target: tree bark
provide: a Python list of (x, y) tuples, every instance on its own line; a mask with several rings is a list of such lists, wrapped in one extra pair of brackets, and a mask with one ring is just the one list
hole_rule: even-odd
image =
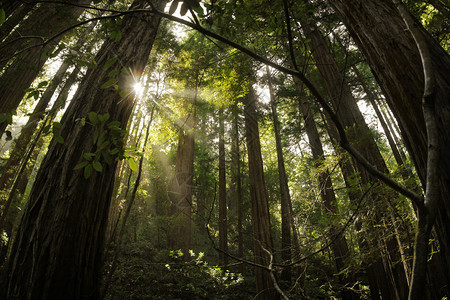
[[(139, 187), (141, 178), (142, 176), (142, 172), (144, 157), (142, 156), (139, 161), (139, 165), (135, 182), (130, 198), (127, 202), (127, 207), (125, 213), (123, 217), (121, 226), (117, 240), (116, 248), (115, 248), (111, 263), (111, 267), (109, 269), (104, 283), (101, 289), (101, 299), (104, 299), (109, 286), (112, 281), (112, 277), (117, 267), (117, 259), (121, 251), (122, 241), (125, 232), (125, 228), (132, 208), (134, 204), (136, 198), (136, 194)], [(152, 124), (154, 108), (153, 110), (150, 119), (147, 125), (144, 143), (142, 147), (142, 153), (144, 153), (147, 145), (151, 122)]]
[[(318, 179), (320, 193), (325, 213), (328, 217), (330, 223), (328, 231), (329, 239), (334, 241), (331, 246), (334, 256), (337, 272), (342, 271), (346, 266), (350, 257), (348, 246), (345, 237), (333, 223), (333, 219), (337, 212), (337, 201), (335, 196), (329, 171), (327, 169), (319, 174)], [(299, 107), (300, 113), (303, 117), (305, 124), (305, 128), (313, 156), (315, 167), (320, 169), (325, 159), (320, 136), (315, 123), (312, 110), (306, 97), (300, 96), (299, 101)], [(339, 275), (339, 282), (343, 285), (342, 294), (343, 299), (358, 299), (357, 294), (351, 290), (356, 284), (356, 280), (351, 276)]]
[[(10, 15), (0, 27), (0, 42), (4, 40), (13, 30), (27, 15), (34, 7), (34, 5), (22, 5), (13, 11)], [(17, 3), (20, 1), (13, 1)]]
[(224, 271), (228, 263), (228, 256), (225, 254), (228, 252), (227, 223), (227, 210), (226, 187), (225, 150), (225, 136), (223, 109), (223, 105), (219, 110), (219, 221), (218, 219), (219, 227), (219, 247), (223, 252), (219, 252), (219, 257), (224, 266)]
[[(268, 203), (268, 195), (264, 175), (257, 117), (256, 108), (256, 96), (251, 85), (249, 91), (244, 100), (245, 110), (244, 109), (245, 119), (245, 127), (248, 157), (252, 222), (255, 263), (268, 267), (271, 259), (267, 253), (263, 250), (263, 247), (273, 254), (273, 246)], [(276, 291), (269, 270), (259, 267), (255, 267), (256, 290), (257, 295), (254, 299), (262, 300), (277, 299), (279, 295)]]
[[(19, 137), (16, 142), (9, 159), (3, 169), (0, 178), (0, 189), (4, 190), (6, 186), (11, 186), (12, 182), (11, 181), (14, 177), (14, 170), (20, 162), (23, 156), (31, 138), (37, 127), (39, 122), (43, 117), (46, 109), (56, 89), (61, 82), (65, 73), (69, 67), (69, 64), (66, 60), (60, 67), (35, 107), (25, 126), (23, 128)], [(4, 210), (1, 214), (5, 214)]]
[[(15, 34), (11, 34), (0, 46), (0, 69), (3, 69), (10, 58), (16, 53), (15, 59), (0, 77), (0, 95), (2, 95), (2, 100), (0, 103), (0, 114), (10, 114), (17, 108), (26, 92), (26, 90), (31, 84), (48, 58), (48, 54), (53, 51), (64, 35), (60, 35), (56, 37), (51, 41), (41, 46), (42, 38), (32, 38), (23, 42), (22, 35), (49, 38), (53, 36), (74, 23), (84, 10), (84, 8), (68, 5), (57, 5), (51, 4), (50, 6), (42, 4), (17, 30)], [(90, 0), (74, 0), (66, 2), (77, 4), (88, 4)], [(0, 137), (8, 124), (5, 121), (0, 124)], [(30, 49), (24, 50), (29, 47)]]
[[(347, 1), (337, 0), (328, 0), (338, 13), (360, 49), (368, 60), (378, 82), (387, 96), (388, 103), (399, 123), (403, 139), (415, 165), (418, 175), (424, 187), (428, 171), (427, 166), (428, 147), (427, 140), (427, 134), (422, 107), (422, 96), (424, 92), (424, 74), (419, 51), (413, 36), (406, 26), (394, 3), (389, 0), (376, 1), (356, 0)], [(439, 238), (441, 255), (446, 264), (447, 274), (443, 274), (449, 284), (450, 262), (448, 258), (450, 251), (450, 160), (449, 148), (444, 146), (450, 144), (450, 133), (448, 129), (450, 122), (450, 101), (448, 96), (450, 92), (450, 57), (419, 23), (416, 19), (413, 25), (428, 47), (431, 65), (434, 70), (435, 83), (435, 108), (434, 112), (437, 121), (438, 141), (441, 146), (439, 157), (439, 182), (440, 196), (436, 220), (436, 230)]]
[(198, 83), (197, 81), (193, 98), (187, 100), (187, 116), (180, 129), (175, 170), (175, 175), (172, 186), (172, 196), (174, 207), (174, 212), (177, 217), (175, 227), (172, 247), (175, 249), (181, 249), (184, 255), (183, 257), (186, 261), (189, 257), (189, 251), (191, 243), (192, 187), (193, 182), (195, 134), (196, 126), (196, 107)]
[[(281, 133), (280, 124), (277, 113), (275, 95), (271, 80), (271, 75), (267, 66), (266, 67), (266, 73), (268, 78), (268, 82), (272, 115), (275, 137), (277, 156), (278, 171), (280, 190), (281, 221), (281, 254), (282, 262), (288, 264), (291, 262), (292, 255), (291, 254), (291, 228), (292, 230), (291, 221), (292, 219), (290, 213), (291, 200), (289, 191), (287, 175), (286, 174), (283, 152), (281, 141)], [(282, 280), (289, 284), (291, 280), (291, 272), (290, 267), (286, 267), (282, 270), (281, 277)]]
[[(310, 19), (302, 19), (300, 22), (305, 36), (310, 40), (309, 44), (318, 69), (323, 78), (323, 82), (327, 91), (332, 105), (338, 117), (342, 124), (346, 129), (350, 143), (379, 170), (387, 174), (389, 172), (376, 143), (367, 125), (348, 84), (344, 76), (340, 71), (327, 43), (316, 24)], [(396, 243), (395, 237), (390, 236), (389, 240), (379, 240), (380, 244), (385, 244), (388, 251), (388, 256), (380, 254), (384, 262), (384, 266), (386, 274), (378, 277), (378, 281), (387, 280), (386, 284), (389, 288), (381, 290), (385, 293), (384, 298), (386, 298), (389, 292), (391, 298), (405, 298), (407, 294), (408, 288), (405, 271), (397, 265), (392, 265), (389, 260), (391, 257), (394, 262), (401, 257)], [(373, 209), (375, 218), (372, 225), (380, 225), (376, 222), (383, 223), (382, 219), (386, 217), (388, 213), (383, 202), (386, 204), (395, 194), (391, 191), (385, 191), (380, 193), (370, 195), (371, 201), (370, 205)], [(362, 184), (367, 184), (375, 180), (361, 164), (356, 165), (360, 173)], [(380, 239), (384, 234), (378, 230), (374, 228), (373, 232), (375, 239)]]
[[(107, 130), (106, 124), (95, 126), (84, 124), (77, 119), (88, 116), (89, 112), (108, 113), (111, 121), (118, 121), (121, 128), (125, 128), (134, 103), (132, 86), (134, 82), (132, 75), (123, 73), (118, 79), (120, 88), (130, 94), (123, 99), (113, 87), (100, 88), (108, 79), (108, 73), (113, 69), (128, 69), (137, 74), (143, 71), (159, 26), (160, 18), (150, 14), (130, 15), (125, 17), (121, 29), (123, 39), (119, 42), (109, 40), (103, 44), (96, 58), (99, 67), (88, 71), (61, 122), (60, 136), (65, 140), (62, 144), (53, 139), (39, 171), (22, 218), (7, 266), (6, 297), (10, 299), (98, 299), (101, 274), (105, 232), (111, 195), (114, 179), (116, 163), (101, 163), (103, 168), (102, 172), (92, 172), (88, 180), (83, 177), (83, 170), (73, 170), (83, 159), (81, 154), (96, 152), (97, 146), (93, 138), (95, 130)], [(105, 63), (117, 55), (119, 59), (109, 68), (103, 67)], [(158, 1), (158, 6), (164, 6), (166, 1)], [(145, 3), (139, 0), (134, 4)], [(116, 144), (120, 145), (120, 140), (116, 140)]]
[[(241, 175), (240, 141), (239, 136), (239, 124), (238, 117), (239, 119), (238, 109), (237, 105), (233, 105), (233, 136), (232, 155), (233, 165), (237, 167), (232, 169), (233, 182), (235, 186), (234, 193), (233, 197), (235, 198), (235, 208), (234, 212), (237, 217), (237, 229), (238, 251), (238, 257), (242, 259), (244, 255), (243, 240), (243, 217), (242, 219), (243, 211), (242, 186)], [(244, 272), (243, 264), (239, 264), (239, 270), (241, 274)]]
[(0, 9), (3, 9), (5, 13), (5, 18), (7, 18), (12, 14), (13, 14), (15, 10), (16, 10), (22, 5), (21, 1), (13, 0), (4, 0), (1, 2)]

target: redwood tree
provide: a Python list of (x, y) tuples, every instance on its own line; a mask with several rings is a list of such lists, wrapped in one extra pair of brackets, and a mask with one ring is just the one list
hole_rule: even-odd
[[(339, 15), (360, 49), (367, 59), (379, 84), (387, 97), (387, 101), (399, 123), (404, 141), (412, 158), (421, 181), (427, 192), (425, 201), (415, 201), (419, 209), (419, 228), (415, 257), (421, 257), (421, 265), (426, 263), (428, 239), (432, 227), (435, 222), (440, 244), (441, 257), (446, 261), (446, 276), (449, 283), (450, 263), (448, 257), (450, 250), (450, 156), (449, 150), (450, 134), (448, 127), (450, 120), (450, 78), (450, 57), (439, 44), (421, 25), (417, 20), (412, 20), (408, 11), (403, 17), (400, 13), (402, 8), (390, 0), (328, 0)], [(425, 282), (425, 269), (413, 273), (412, 287), (418, 293), (411, 293), (421, 300)], [(430, 130), (430, 121), (435, 117), (436, 129)], [(423, 118), (427, 108), (423, 103), (430, 103), (427, 115), (432, 118)], [(429, 193), (437, 189), (438, 196), (429, 197)], [(428, 157), (437, 150), (437, 156)], [(430, 140), (435, 134), (436, 141)], [(430, 157), (434, 166), (430, 165)], [(438, 179), (432, 179), (434, 175)]]
[[(96, 58), (99, 67), (88, 71), (61, 122), (62, 126), (51, 143), (47, 154), (38, 173), (20, 224), (6, 268), (7, 276), (5, 294), (8, 299), (98, 299), (102, 268), (103, 244), (110, 200), (115, 174), (116, 163), (114, 156), (119, 158), (123, 150), (122, 134), (134, 105), (133, 84), (133, 76), (138, 76), (145, 66), (161, 19), (151, 14), (131, 15), (125, 16), (121, 28), (122, 37), (121, 41), (109, 40), (104, 43)], [(112, 70), (117, 70), (117, 77), (110, 78)], [(163, 7), (166, 1), (158, 1), (156, 5)], [(80, 162), (84, 168), (73, 170)], [(118, 91), (109, 83), (117, 83)], [(139, 0), (134, 5), (145, 3)], [(85, 122), (79, 118), (86, 118)], [(94, 153), (94, 157), (88, 153)]]
[(264, 267), (255, 266), (255, 271), (257, 294), (256, 299), (266, 300), (275, 299), (278, 295), (274, 287), (274, 283), (269, 272), (266, 268), (268, 267), (273, 254), (273, 243), (271, 231), (270, 219), (268, 201), (268, 194), (265, 181), (263, 167), (256, 108), (256, 103), (257, 99), (252, 87), (250, 86), (247, 96), (245, 98), (245, 128), (248, 156), (248, 161), (250, 188), (251, 212), (252, 220), (255, 263)]
[[(26, 90), (31, 84), (50, 55), (64, 36), (61, 32), (74, 24), (84, 10), (83, 7), (61, 4), (42, 4), (39, 8), (34, 11), (18, 28), (1, 43), (0, 48), (0, 69), (5, 71), (0, 78), (0, 95), (2, 95), (2, 100), (0, 103), (0, 114), (10, 115), (17, 108), (26, 92)], [(90, 0), (66, 0), (67, 4), (71, 4), (84, 5), (89, 4)], [(4, 119), (0, 124), (0, 137), (8, 124)], [(8, 67), (4, 68), (10, 59), (14, 59)]]

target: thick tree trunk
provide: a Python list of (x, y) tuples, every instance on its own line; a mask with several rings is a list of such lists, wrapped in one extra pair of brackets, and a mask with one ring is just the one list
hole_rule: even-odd
[(5, 13), (5, 18), (7, 18), (12, 14), (13, 14), (15, 10), (16, 10), (22, 5), (21, 1), (13, 0), (3, 0), (0, 5), (0, 9), (3, 9)]
[[(341, 272), (346, 266), (350, 258), (350, 255), (347, 243), (345, 237), (333, 223), (333, 218), (337, 213), (337, 200), (336, 200), (329, 172), (325, 169), (318, 177), (318, 182), (323, 206), (324, 206), (325, 213), (329, 218), (330, 226), (328, 230), (330, 240), (333, 241), (331, 247), (333, 251), (337, 272)], [(319, 133), (316, 126), (310, 106), (306, 97), (300, 96), (299, 104), (300, 112), (303, 117), (305, 124), (305, 128), (313, 156), (314, 162), (316, 168), (321, 168), (324, 161), (324, 153)], [(356, 281), (352, 275), (347, 276), (341, 275), (339, 277), (340, 282), (343, 286), (342, 291), (342, 295), (343, 299), (358, 299), (357, 294), (350, 289), (356, 285)]]
[[(34, 7), (34, 5), (29, 4), (31, 5), (22, 5), (12, 12), (11, 14), (3, 24), (1, 24), (0, 29), (0, 42), (4, 40), (19, 23), (24, 20), (24, 19), (27, 15)], [(5, 57), (0, 60), (6, 59), (8, 59)], [(16, 2), (20, 2), (18, 1), (13, 1)]]
[[(105, 132), (109, 128), (102, 122), (95, 126), (89, 124), (83, 125), (79, 118), (88, 117), (89, 112), (106, 113), (110, 114), (109, 125), (113, 121), (117, 121), (121, 128), (125, 128), (134, 103), (132, 88), (134, 81), (132, 75), (124, 74), (119, 78), (119, 84), (121, 89), (131, 94), (123, 99), (113, 87), (100, 88), (108, 79), (108, 73), (112, 70), (126, 68), (137, 74), (142, 72), (147, 61), (159, 24), (160, 18), (149, 14), (125, 16), (122, 27), (122, 40), (118, 42), (109, 40), (103, 45), (96, 58), (99, 67), (88, 71), (61, 122), (60, 134), (64, 139), (64, 144), (59, 143), (54, 139), (38, 173), (13, 246), (12, 254), (7, 264), (6, 297), (10, 299), (99, 299), (99, 282), (101, 277), (104, 237), (112, 188), (115, 177), (115, 162), (107, 163), (108, 159), (99, 161), (102, 165), (102, 172), (92, 171), (88, 180), (83, 177), (83, 170), (73, 170), (76, 165), (83, 161), (83, 153), (91, 153), (99, 150), (93, 138), (95, 131)], [(107, 61), (111, 61), (116, 55), (120, 58), (109, 68), (103, 67)], [(116, 136), (115, 142), (120, 149), (120, 137), (108, 130), (111, 136)], [(158, 5), (164, 5), (165, 1), (160, 1)]]
[[(271, 231), (270, 218), (268, 203), (268, 195), (264, 175), (257, 117), (256, 108), (256, 96), (251, 85), (248, 94), (245, 98), (245, 127), (248, 157), (251, 207), (254, 247), (255, 263), (268, 267), (271, 259), (264, 249), (268, 251), (273, 254), (273, 244)], [(270, 300), (278, 298), (278, 294), (275, 289), (269, 270), (259, 267), (255, 267), (256, 290), (257, 294), (256, 299), (261, 300)]]
[[(367, 58), (379, 84), (387, 95), (388, 103), (399, 122), (403, 138), (417, 170), (423, 186), (425, 186), (427, 172), (427, 134), (422, 109), (422, 97), (424, 90), (424, 74), (419, 51), (411, 33), (407, 28), (394, 3), (390, 0), (353, 0), (349, 1), (337, 0), (328, 0), (336, 10), (360, 49)], [(450, 122), (450, 76), (450, 57), (416, 20), (415, 29), (419, 31), (429, 51), (435, 78), (435, 114), (437, 121), (438, 141), (441, 146), (439, 157), (439, 178), (440, 200), (436, 220), (436, 229), (440, 243), (441, 256), (446, 263), (447, 274), (443, 274), (449, 283), (450, 262), (448, 258), (450, 251), (450, 160), (449, 148), (445, 146), (450, 144), (450, 132), (447, 127)]]
[[(385, 120), (376, 102), (376, 97), (369, 88), (366, 82), (356, 65), (353, 65), (352, 68), (353, 72), (356, 74), (357, 78), (363, 89), (366, 94), (366, 97), (369, 101), (373, 108), (382, 127), (387, 139), (393, 155), (396, 162), (399, 167), (403, 166), (404, 162), (400, 154)], [(408, 176), (403, 171), (402, 176)]]
[[(310, 40), (309, 44), (318, 69), (322, 76), (324, 84), (330, 98), (330, 101), (338, 117), (342, 124), (347, 130), (348, 138), (352, 145), (372, 163), (379, 170), (388, 174), (388, 170), (376, 143), (367, 125), (348, 84), (344, 76), (340, 71), (334, 58), (330, 51), (329, 47), (316, 24), (314, 22), (306, 20), (300, 20), (305, 36)], [(403, 269), (393, 265), (389, 262), (390, 257), (394, 261), (401, 258), (394, 236), (390, 236), (389, 240), (380, 240), (380, 244), (386, 244), (388, 255), (381, 256), (384, 261), (385, 275), (379, 276), (379, 280), (387, 280), (386, 285), (391, 287), (382, 290), (389, 292), (391, 298), (402, 297), (406, 297), (408, 289), (406, 277)], [(384, 202), (386, 204), (395, 194), (391, 191), (384, 191), (384, 192), (370, 195), (372, 200), (370, 204), (374, 211), (375, 218), (372, 225), (378, 225), (376, 222), (382, 223), (382, 219), (386, 217), (389, 212), (385, 209), (387, 205), (380, 205)], [(371, 183), (374, 179), (360, 164), (356, 164), (360, 173), (362, 184)], [(373, 233), (375, 234), (374, 238), (379, 239), (385, 234), (374, 228)]]
[(188, 259), (191, 242), (192, 187), (193, 180), (194, 162), (195, 131), (196, 125), (196, 107), (198, 83), (196, 82), (194, 98), (185, 100), (189, 103), (185, 106), (192, 108), (186, 110), (188, 114), (179, 133), (179, 142), (177, 152), (175, 171), (175, 177), (172, 186), (172, 196), (174, 207), (173, 207), (176, 218), (177, 217), (174, 231), (175, 235), (172, 239), (172, 247), (175, 249), (181, 249), (184, 255), (184, 259)]
[[(139, 187), (142, 174), (143, 165), (144, 157), (140, 157), (139, 165), (135, 182), (130, 198), (127, 202), (127, 207), (124, 215), (122, 221), (121, 227), (118, 235), (117, 242), (111, 262), (105, 281), (101, 289), (101, 298), (104, 299), (109, 286), (112, 281), (112, 277), (117, 267), (117, 260), (119, 255), (121, 251), (122, 242), (125, 231), (126, 224), (133, 206), (136, 198), (136, 194)], [(142, 147), (142, 153), (145, 153), (146, 146), (148, 141), (150, 128), (153, 118), (153, 114), (154, 110), (153, 110), (149, 121), (147, 125), (144, 143)]]
[[(0, 94), (2, 98), (0, 104), (0, 113), (6, 114), (10, 114), (17, 108), (30, 85), (38, 74), (48, 57), (45, 53), (52, 52), (64, 35), (60, 35), (44, 46), (38, 46), (43, 40), (34, 38), (30, 40), (19, 38), (23, 35), (30, 36), (41, 36), (45, 38), (51, 37), (63, 30), (74, 24), (77, 19), (84, 10), (84, 8), (68, 5), (61, 5), (49, 4), (50, 6), (44, 5), (36, 10), (23, 24), (0, 45), (0, 69), (3, 69), (10, 58), (16, 53), (15, 59), (0, 77)], [(66, 2), (78, 4), (88, 4), (90, 0), (74, 0)], [(5, 121), (0, 124), (0, 137), (8, 124)], [(24, 50), (29, 47), (30, 49)]]
[[(373, 300), (381, 299), (381, 296), (389, 298), (389, 288), (386, 283), (388, 281), (383, 277), (385, 273), (382, 260), (379, 257), (371, 261), (362, 261), (362, 267), (366, 273), (370, 288), (370, 295)], [(340, 167), (344, 180), (350, 202), (354, 207), (358, 207), (359, 201), (365, 201), (362, 198), (363, 193), (359, 184), (355, 184), (355, 175), (357, 178), (357, 172), (354, 168), (350, 160), (344, 157), (339, 162)], [(367, 240), (370, 238), (366, 231), (362, 234), (358, 235), (358, 243), (360, 251), (369, 251), (370, 246)], [(329, 136), (335, 145), (339, 139), (338, 133), (334, 127), (330, 126), (326, 126)], [(362, 220), (359, 220), (355, 225), (357, 230), (360, 231), (362, 227)], [(340, 154), (343, 154), (343, 149), (336, 147), (335, 151)], [(330, 121), (326, 122), (324, 117), (324, 123), (330, 125), (334, 124)]]
[(225, 157), (225, 140), (224, 117), (223, 106), (219, 110), (219, 221), (218, 219), (219, 227), (219, 249), (223, 251), (219, 253), (220, 260), (223, 264), (225, 269), (228, 264), (228, 256), (225, 254), (228, 252), (227, 223), (227, 210), (226, 187), (226, 180)]
[[(43, 118), (46, 109), (56, 89), (61, 82), (65, 73), (69, 67), (69, 64), (66, 60), (60, 67), (49, 85), (38, 102), (26, 124), (23, 128), (19, 137), (16, 142), (9, 159), (3, 169), (0, 178), (0, 189), (4, 190), (6, 186), (11, 186), (16, 167), (20, 162), (24, 155), (31, 138), (37, 127), (39, 122)], [(3, 215), (6, 212), (2, 212)]]

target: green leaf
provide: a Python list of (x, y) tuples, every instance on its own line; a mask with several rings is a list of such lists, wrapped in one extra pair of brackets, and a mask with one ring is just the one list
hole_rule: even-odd
[(51, 127), (51, 125), (46, 125), (43, 129), (43, 131), (42, 129), (43, 134), (47, 134), (49, 131)]
[(102, 89), (106, 89), (113, 85), (114, 84), (118, 81), (117, 78), (111, 78), (100, 87)]
[(96, 128), (93, 134), (93, 139), (94, 145), (97, 141), (98, 137), (98, 129)]
[(110, 142), (108, 141), (106, 141), (102, 143), (99, 147), (100, 149), (104, 149), (110, 145)]
[(102, 85), (100, 88), (103, 89), (109, 88), (110, 87), (116, 83), (117, 81), (118, 83), (118, 79), (116, 78), (111, 78), (103, 84)]
[(85, 66), (89, 68), (94, 69), (96, 68), (96, 63), (94, 59), (92, 62), (80, 60), (77, 60), (78, 64), (78, 65), (83, 66)]
[(6, 18), (4, 9), (0, 9), (0, 26), (3, 22), (4, 24), (5, 18)]
[(93, 125), (97, 125), (99, 123), (98, 116), (96, 112), (91, 111), (90, 113), (89, 111), (88, 117), (90, 121)]
[(91, 176), (92, 170), (92, 166), (93, 165), (89, 164), (84, 168), (84, 172), (83, 175), (85, 179), (87, 179)]
[(116, 31), (115, 37), (114, 37), (117, 42), (121, 40), (122, 36), (121, 32), (120, 31)]
[(129, 166), (132, 171), (137, 171), (138, 167), (137, 163), (136, 163), (132, 157), (130, 157), (129, 159), (128, 157)]
[(113, 160), (111, 156), (108, 152), (109, 151), (102, 151), (101, 153), (107, 163), (110, 165), (113, 163)]
[(121, 73), (126, 74), (131, 74), (131, 70), (128, 68), (122, 68), (121, 71)]
[(57, 135), (56, 137), (55, 135), (55, 139), (58, 143), (63, 144), (64, 143), (64, 139), (61, 135)]
[(104, 68), (107, 69), (113, 65), (117, 60), (117, 57), (114, 57), (110, 59), (105, 63)]
[(94, 153), (84, 153), (83, 156), (84, 159), (88, 161), (91, 161), (92, 159), (95, 155)]
[(7, 124), (12, 124), (12, 116), (14, 115), (7, 113), (6, 116), (7, 120), (6, 118)]
[(85, 118), (81, 118), (81, 122), (82, 126), (85, 126), (86, 122), (86, 119)]
[(102, 172), (103, 169), (101, 163), (97, 161), (96, 160), (93, 164), (93, 168), (98, 172)]
[(119, 74), (119, 70), (113, 70), (108, 73), (108, 77), (111, 78)]
[(39, 83), (38, 88), (40, 88), (44, 87), (48, 85), (48, 81), (43, 81)]
[(54, 122), (53, 124), (53, 128), (56, 129), (58, 129), (62, 127), (62, 124), (59, 122)]
[(122, 124), (118, 121), (113, 121), (109, 123), (108, 124), (108, 128), (111, 129), (115, 127), (115, 128), (119, 128), (120, 130), (120, 125)]
[(127, 97), (128, 93), (127, 91), (121, 90), (119, 93), (120, 97), (123, 98)]
[(73, 170), (77, 170), (83, 168), (90, 163), (88, 161), (84, 161), (76, 165), (73, 169)]
[(98, 138), (97, 143), (98, 145), (103, 143), (105, 140), (107, 136), (107, 132), (105, 131), (103, 131)]
[(109, 113), (105, 113), (103, 116), (103, 118), (104, 122), (108, 121), (110, 117), (110, 114)]

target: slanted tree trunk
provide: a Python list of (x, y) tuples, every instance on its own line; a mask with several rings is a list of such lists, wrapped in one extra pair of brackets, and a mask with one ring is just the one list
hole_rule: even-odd
[[(316, 24), (310, 19), (300, 20), (304, 34), (310, 40), (309, 44), (318, 69), (323, 78), (324, 84), (329, 96), (332, 105), (338, 117), (342, 124), (347, 130), (348, 138), (352, 145), (372, 163), (379, 170), (386, 174), (389, 172), (376, 143), (368, 127), (346, 80), (340, 71), (327, 43)], [(408, 288), (405, 271), (397, 265), (392, 265), (390, 259), (395, 261), (400, 259), (400, 253), (398, 249), (395, 237), (391, 235), (388, 240), (380, 239), (384, 234), (381, 227), (379, 231), (375, 225), (379, 222), (389, 213), (386, 209), (386, 204), (395, 194), (391, 191), (384, 192), (370, 195), (372, 200), (370, 204), (374, 212), (374, 221), (372, 221), (374, 238), (379, 239), (380, 245), (385, 244), (388, 252), (388, 256), (381, 254), (381, 257), (384, 261), (384, 270), (385, 274), (378, 277), (378, 281), (387, 280), (385, 284), (389, 288), (382, 289), (384, 297), (397, 298), (405, 298), (407, 294)], [(375, 179), (358, 163), (357, 167), (360, 172), (362, 183), (366, 184), (371, 182)]]
[[(85, 8), (70, 5), (58, 4), (42, 4), (42, 6), (35, 10), (32, 15), (21, 24), (19, 28), (0, 44), (0, 69), (4, 68), (9, 59), (15, 55), (14, 60), (11, 64), (0, 77), (0, 95), (2, 95), (2, 100), (0, 104), (0, 113), (9, 114), (18, 107), (27, 89), (38, 74), (48, 57), (45, 53), (49, 53), (53, 51), (64, 35), (57, 36), (50, 42), (43, 46), (39, 46), (42, 42), (41, 38), (21, 39), (21, 35), (49, 38), (74, 24)], [(78, 4), (88, 4), (91, 0), (68, 0), (67, 3)], [(0, 135), (3, 133), (7, 125), (6, 121), (0, 124)]]
[[(403, 139), (415, 165), (418, 175), (424, 187), (427, 175), (435, 171), (427, 169), (428, 146), (426, 125), (424, 119), (422, 105), (425, 83), (422, 62), (416, 42), (393, 1), (389, 0), (352, 0), (348, 1), (328, 0), (339, 15), (360, 49), (368, 60), (377, 80), (387, 97), (388, 103), (399, 123)], [(450, 283), (450, 260), (448, 259), (450, 252), (450, 150), (447, 146), (450, 142), (450, 133), (448, 129), (450, 122), (450, 76), (450, 57), (440, 45), (421, 25), (418, 21), (414, 20), (413, 28), (428, 49), (430, 62), (435, 80), (434, 93), (434, 113), (437, 124), (438, 143), (441, 147), (438, 156), (438, 175), (440, 195), (439, 204), (435, 207), (436, 213), (436, 228), (440, 244), (440, 251), (443, 259), (446, 263), (446, 271), (447, 287)], [(419, 220), (419, 224), (426, 225)]]
[[(249, 91), (244, 100), (245, 102), (245, 127), (248, 157), (250, 188), (251, 209), (253, 234), (255, 263), (263, 266), (268, 267), (271, 259), (264, 249), (273, 254), (273, 244), (268, 203), (268, 195), (264, 175), (260, 141), (256, 109), (256, 103), (257, 99), (252, 87), (250, 85)], [(257, 294), (256, 299), (261, 300), (265, 299), (270, 300), (279, 298), (268, 270), (260, 267), (255, 267), (256, 290)]]
[[(6, 186), (11, 186), (14, 175), (14, 171), (25, 153), (25, 151), (31, 138), (37, 127), (39, 122), (43, 118), (46, 109), (56, 89), (61, 82), (65, 73), (69, 67), (69, 64), (66, 60), (60, 67), (51, 82), (46, 89), (33, 111), (26, 124), (23, 128), (19, 137), (16, 142), (9, 159), (3, 169), (0, 178), (0, 189), (4, 190)], [(6, 212), (2, 212), (3, 215)]]
[[(14, 10), (10, 15), (0, 27), (0, 42), (4, 40), (18, 24), (22, 21), (23, 21), (26, 16), (34, 7), (34, 5), (29, 4), (27, 5), (22, 5)], [(15, 0), (14, 2), (19, 3), (17, 2), (20, 2)], [(1, 59), (8, 59), (5, 57)]]
[(3, 9), (5, 14), (5, 18), (7, 18), (12, 14), (13, 14), (15, 10), (16, 10), (22, 5), (21, 1), (13, 0), (3, 0), (0, 5), (0, 9)]
[[(141, 178), (142, 176), (142, 172), (144, 157), (141, 157), (139, 161), (139, 165), (135, 182), (130, 198), (127, 202), (127, 205), (125, 213), (123, 217), (122, 222), (118, 236), (116, 246), (114, 250), (113, 256), (111, 260), (111, 265), (109, 269), (104, 283), (101, 290), (101, 298), (104, 299), (109, 286), (112, 281), (112, 277), (117, 267), (117, 259), (121, 251), (122, 244), (122, 240), (125, 232), (125, 228), (132, 208), (134, 204), (136, 198), (136, 194), (139, 187)], [(154, 107), (151, 114), (150, 119), (147, 125), (145, 137), (144, 142), (142, 146), (142, 153), (144, 153), (147, 145), (150, 129), (153, 118)]]
[[(318, 180), (319, 188), (323, 206), (326, 214), (329, 218), (330, 225), (328, 230), (329, 234), (329, 239), (333, 241), (331, 247), (333, 251), (337, 272), (341, 272), (346, 266), (350, 258), (350, 255), (346, 239), (342, 232), (339, 232), (339, 228), (333, 223), (333, 218), (337, 213), (337, 201), (334, 192), (329, 171), (326, 169), (318, 175)], [(300, 96), (299, 101), (299, 106), (300, 112), (303, 117), (305, 124), (305, 128), (313, 156), (315, 167), (321, 169), (325, 159), (322, 144), (320, 140), (320, 136), (315, 123), (312, 110), (306, 97)], [(356, 284), (356, 280), (351, 276), (339, 275), (339, 282), (343, 285), (342, 294), (343, 299), (358, 299), (357, 294), (352, 289)]]
[[(375, 96), (372, 92), (367, 85), (365, 80), (355, 64), (352, 67), (353, 72), (356, 74), (357, 78), (363, 89), (366, 94), (366, 98), (368, 99), (374, 110), (382, 127), (387, 139), (391, 149), (393, 155), (396, 162), (398, 166), (402, 167), (405, 164), (400, 154), (392, 136), (390, 131), (380, 110), (376, 102)], [(407, 175), (403, 172), (403, 176)]]
[[(99, 67), (88, 71), (61, 121), (60, 136), (64, 139), (64, 143), (59, 143), (55, 138), (51, 143), (47, 154), (38, 173), (19, 227), (6, 268), (7, 279), (6, 283), (7, 289), (2, 289), (8, 299), (98, 299), (103, 257), (104, 239), (110, 200), (115, 174), (116, 163), (107, 158), (108, 154), (104, 151), (99, 162), (102, 166), (102, 172), (92, 171), (88, 179), (83, 177), (83, 170), (73, 170), (76, 165), (83, 161), (83, 154), (99, 151), (94, 137), (94, 131), (107, 132), (107, 139), (119, 148), (123, 145), (117, 127), (125, 128), (134, 104), (133, 89), (133, 77), (142, 72), (147, 60), (161, 19), (151, 14), (142, 14), (138, 16), (132, 14), (125, 16), (121, 28), (122, 38), (120, 42), (109, 40), (104, 43), (96, 58)], [(129, 95), (123, 99), (113, 87), (101, 88), (103, 84), (109, 80), (108, 75), (111, 70), (131, 69), (136, 75), (122, 73), (119, 79), (119, 88)], [(109, 113), (109, 121), (99, 122), (97, 126), (87, 124), (83, 125), (79, 118), (88, 118), (88, 114), (94, 112), (101, 114)], [(109, 68), (104, 67), (106, 62), (117, 56), (120, 58)], [(163, 7), (166, 1), (159, 1), (157, 5)], [(138, 0), (135, 4), (145, 2)]]
[(219, 221), (218, 219), (219, 227), (219, 249), (224, 252), (220, 252), (219, 255), (220, 260), (224, 265), (224, 269), (228, 264), (228, 256), (225, 254), (228, 252), (227, 223), (227, 210), (226, 187), (225, 150), (225, 139), (224, 118), (223, 105), (219, 110)]

